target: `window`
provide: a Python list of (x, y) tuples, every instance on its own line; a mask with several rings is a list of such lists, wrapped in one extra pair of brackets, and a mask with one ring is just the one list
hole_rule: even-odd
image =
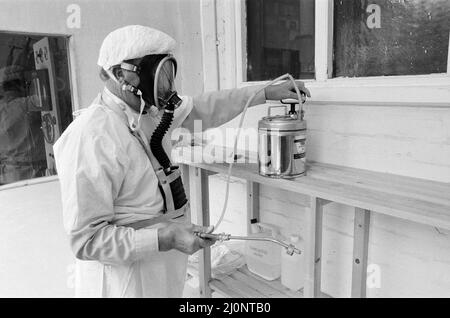
[(349, 77), (403, 75), (413, 75), (439, 73), (446, 73), (449, 42), (450, 22), (450, 0), (356, 0), (352, 1), (334, 0), (334, 54), (333, 77), (339, 77), (344, 76)]
[(69, 78), (68, 42), (68, 38), (63, 36), (42, 36), (34, 34), (23, 34), (0, 32), (0, 185), (28, 179), (56, 174), (55, 165), (52, 146), (56, 140), (72, 120), (72, 101)]
[(319, 105), (333, 103), (337, 105), (368, 105), (377, 106), (394, 105), (398, 107), (450, 107), (450, 56), (449, 52), (450, 20), (450, 0), (232, 0), (228, 1), (202, 1), (202, 34), (204, 42), (203, 53), (205, 57), (204, 85), (209, 89), (241, 87), (267, 81), (288, 72), (296, 78), (306, 80), (313, 96), (308, 103)]
[(314, 78), (314, 0), (246, 0), (247, 24), (247, 81), (254, 81), (267, 80), (288, 72), (297, 78), (308, 79)]

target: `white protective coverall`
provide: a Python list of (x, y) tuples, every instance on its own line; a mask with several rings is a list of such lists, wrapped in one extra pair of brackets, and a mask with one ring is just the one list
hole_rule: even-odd
[[(64, 225), (69, 237), (71, 247), (77, 259), (75, 285), (77, 297), (181, 297), (186, 277), (187, 255), (175, 250), (159, 252), (157, 228), (166, 225), (162, 223), (147, 228), (136, 230), (125, 225), (138, 221), (149, 219), (161, 215), (164, 204), (158, 185), (158, 181), (150, 162), (141, 144), (128, 130), (130, 120), (139, 115), (121, 100), (105, 89), (93, 103), (65, 131), (54, 146), (57, 169), (61, 185)], [(193, 98), (184, 96), (182, 105), (176, 110), (171, 130), (181, 125), (189, 129), (194, 128), (194, 120), (202, 120), (203, 129), (216, 127), (232, 119), (240, 113), (248, 99), (258, 87), (247, 88), (207, 93)], [(161, 113), (155, 112), (143, 116), (140, 123), (148, 139), (159, 122)], [(170, 130), (163, 139), (166, 154), (170, 153)], [(260, 92), (254, 100), (253, 105), (265, 103), (264, 92)]]

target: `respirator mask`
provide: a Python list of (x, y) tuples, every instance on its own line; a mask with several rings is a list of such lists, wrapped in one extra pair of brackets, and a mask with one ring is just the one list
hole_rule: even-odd
[[(175, 89), (175, 79), (177, 68), (177, 63), (173, 55), (148, 55), (142, 58), (142, 59), (138, 66), (127, 62), (121, 62), (120, 67), (125, 70), (134, 72), (139, 76), (140, 82), (137, 87), (127, 83), (123, 84), (122, 88), (131, 92), (137, 96), (139, 96), (145, 105), (150, 106), (156, 106), (160, 110), (167, 107), (172, 102), (181, 100), (177, 95)], [(176, 103), (176, 108), (179, 104)]]
[[(161, 54), (163, 55), (148, 55), (142, 58), (141, 62), (137, 65), (132, 64), (125, 61), (120, 64), (120, 68), (129, 71), (136, 73), (139, 77), (140, 81), (137, 87), (127, 82), (122, 83), (122, 90), (126, 90), (131, 92), (136, 96), (140, 98), (141, 102), (139, 116), (136, 122), (131, 124), (131, 130), (138, 130), (141, 117), (146, 107), (156, 107), (158, 111), (162, 109), (173, 112), (181, 103), (182, 101), (175, 90), (175, 79), (177, 68), (177, 62), (172, 55)], [(118, 82), (111, 71), (107, 71), (111, 78)]]
[(140, 82), (138, 89), (142, 91), (142, 96), (147, 105), (153, 105), (159, 109), (167, 108), (172, 101), (173, 103), (176, 94), (175, 85), (175, 79), (177, 68), (177, 64), (175, 58), (170, 55), (148, 55), (143, 58), (139, 65), (139, 72)]

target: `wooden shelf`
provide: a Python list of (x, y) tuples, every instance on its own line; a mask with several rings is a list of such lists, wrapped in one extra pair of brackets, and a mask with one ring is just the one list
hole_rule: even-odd
[[(293, 179), (275, 179), (259, 175), (257, 164), (245, 163), (238, 163), (233, 166), (232, 176), (247, 180), (247, 221), (259, 217), (259, 184), (289, 191), (307, 196), (304, 225), (305, 233), (305, 266), (306, 278), (304, 290), (298, 294), (288, 290), (278, 281), (268, 282), (250, 273), (245, 267), (225, 278), (211, 280), (211, 270), (210, 249), (201, 252), (199, 267), (200, 290), (203, 297), (211, 297), (211, 289), (230, 297), (246, 297), (250, 298), (269, 297), (329, 297), (321, 292), (322, 248), (322, 241), (324, 206), (330, 202), (334, 202), (354, 207), (354, 224), (352, 270), (352, 284), (351, 293), (352, 297), (366, 297), (366, 291), (370, 222), (371, 214), (378, 213), (438, 228), (450, 230), (450, 184), (390, 174), (320, 163), (308, 162), (307, 175)], [(189, 166), (188, 171), (190, 190), (191, 209), (196, 223), (205, 226), (210, 226), (208, 175), (216, 173), (228, 174), (228, 164), (216, 163), (208, 164), (191, 162), (182, 158), (181, 163)]]
[(284, 287), (279, 279), (272, 281), (268, 281), (252, 273), (248, 270), (247, 266), (243, 266), (235, 272), (230, 275), (220, 279), (212, 279), (209, 284), (211, 289), (227, 297), (238, 298), (302, 298), (303, 294), (302, 290), (296, 292)]
[[(319, 163), (309, 163), (306, 176), (290, 180), (269, 178), (259, 175), (257, 164), (240, 164), (233, 165), (232, 175), (244, 179), (261, 184), (323, 199), (404, 219), (419, 223), (450, 230), (450, 184), (431, 181), (426, 180), (364, 170)], [(228, 164), (210, 164), (183, 162), (188, 165), (217, 173), (227, 173)]]

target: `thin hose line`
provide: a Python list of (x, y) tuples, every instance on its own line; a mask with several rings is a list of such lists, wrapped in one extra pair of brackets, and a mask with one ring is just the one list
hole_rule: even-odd
[[(226, 209), (228, 204), (229, 192), (229, 188), (232, 170), (234, 162), (234, 158), (237, 151), (237, 144), (243, 124), (246, 112), (250, 104), (258, 93), (262, 91), (266, 88), (280, 81), (285, 79), (289, 79), (293, 84), (298, 97), (298, 99), (301, 108), (302, 103), (301, 95), (293, 77), (288, 73), (287, 73), (279, 77), (266, 84), (251, 95), (244, 108), (241, 115), (237, 133), (234, 140), (233, 153), (232, 151), (231, 161), (229, 165), (228, 170), (226, 182), (226, 188), (225, 199), (221, 214), (219, 219), (214, 226), (210, 232), (218, 229), (225, 215)], [(302, 108), (299, 110), (301, 115)]]

